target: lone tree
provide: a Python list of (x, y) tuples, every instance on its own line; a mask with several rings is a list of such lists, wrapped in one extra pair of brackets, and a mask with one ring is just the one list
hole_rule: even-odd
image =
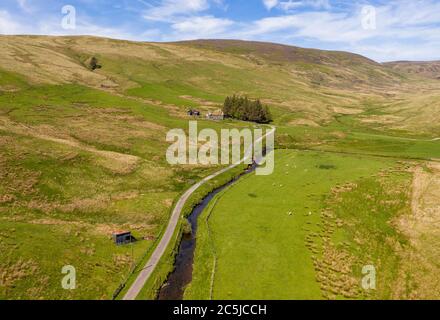
[(272, 121), (272, 117), (268, 108), (265, 104), (264, 106), (259, 99), (255, 100), (251, 100), (246, 96), (240, 96), (234, 95), (226, 97), (223, 107), (223, 112), (226, 117), (237, 119), (245, 121), (250, 121), (260, 123), (268, 123)]

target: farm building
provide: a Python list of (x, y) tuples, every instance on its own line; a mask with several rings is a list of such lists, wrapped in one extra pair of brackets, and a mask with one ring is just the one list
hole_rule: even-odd
[(117, 231), (119, 232), (115, 232), (112, 234), (112, 238), (115, 244), (118, 245), (122, 245), (130, 243), (135, 241), (135, 239), (129, 231)]
[(207, 118), (208, 120), (212, 120), (219, 121), (224, 120), (224, 116), (225, 117), (223, 112), (221, 111), (222, 112), (211, 113), (211, 112), (207, 114)]
[(189, 109), (191, 110), (188, 110), (187, 114), (190, 116), (200, 116), (200, 111), (196, 110), (195, 110)]

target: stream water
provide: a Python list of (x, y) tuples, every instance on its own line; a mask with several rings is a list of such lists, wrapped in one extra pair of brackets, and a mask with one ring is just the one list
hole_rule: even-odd
[(159, 291), (157, 299), (160, 300), (182, 300), (185, 288), (192, 280), (193, 263), (196, 244), (197, 224), (198, 218), (213, 198), (220, 192), (232, 184), (245, 175), (250, 173), (255, 170), (255, 165), (231, 181), (213, 191), (204, 198), (201, 203), (194, 208), (188, 218), (188, 220), (191, 225), (192, 231), (190, 235), (184, 235), (181, 241), (175, 263), (175, 268)]

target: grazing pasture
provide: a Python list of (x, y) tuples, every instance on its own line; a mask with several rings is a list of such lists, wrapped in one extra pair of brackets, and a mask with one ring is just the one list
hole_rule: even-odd
[[(392, 226), (392, 221), (410, 209), (408, 190), (411, 180), (405, 166), (392, 159), (359, 155), (346, 155), (309, 151), (285, 151), (276, 151), (275, 173), (269, 176), (250, 176), (240, 181), (218, 196), (200, 218), (192, 284), (186, 289), (185, 298), (193, 299), (301, 299), (389, 297), (396, 275), (399, 258), (394, 249), (396, 244), (404, 246), (406, 239)], [(376, 266), (381, 279), (375, 292), (364, 291), (361, 287), (362, 267), (371, 264)]]
[[(228, 94), (244, 95), (268, 105), (277, 129), (276, 142), (278, 150), (275, 175), (265, 177), (247, 177), (222, 194), (202, 218), (193, 282), (186, 292), (188, 298), (298, 298), (365, 297), (349, 283), (359, 281), (359, 265), (372, 261), (386, 270), (386, 282), (379, 282), (378, 297), (420, 297), (413, 288), (421, 283), (434, 283), (427, 274), (438, 274), (434, 262), (438, 256), (436, 247), (426, 250), (426, 243), (438, 243), (438, 235), (419, 218), (416, 222), (420, 234), (409, 234), (407, 226), (412, 217), (407, 211), (411, 174), (400, 161), (409, 161), (431, 177), (433, 186), (439, 177), (435, 167), (422, 161), (440, 159), (439, 103), (440, 89), (438, 80), (400, 72), (401, 67), (383, 65), (358, 55), (244, 41), (196, 41), (176, 43), (144, 43), (90, 37), (0, 36), (0, 299), (109, 299), (135, 264), (148, 258), (166, 226), (173, 203), (189, 187), (220, 168), (211, 166), (170, 166), (165, 159), (167, 131), (176, 128), (188, 129), (188, 109), (201, 110), (198, 128), (226, 129), (252, 127), (256, 124), (232, 120), (207, 121), (203, 115), (218, 110)], [(175, 246), (181, 234), (176, 230), (175, 240), (154, 276), (139, 297), (152, 299), (172, 268)], [(77, 290), (69, 291), (61, 289), (61, 268), (68, 263), (77, 268)], [(139, 241), (129, 246), (115, 247), (110, 238), (115, 230), (130, 230)], [(413, 270), (416, 259), (423, 259), (424, 271), (418, 272), (410, 289), (402, 277), (406, 270)], [(185, 212), (215, 186), (208, 185), (188, 203)], [(410, 258), (404, 268), (392, 273), (404, 255)], [(439, 200), (434, 192), (428, 198), (434, 209)], [(336, 261), (350, 261), (350, 269), (345, 269)], [(227, 182), (228, 175), (220, 177), (215, 183)], [(427, 230), (431, 233), (425, 238), (419, 235)], [(436, 297), (434, 284), (428, 291)], [(425, 177), (418, 168), (418, 176)], [(384, 172), (389, 167), (396, 171)]]

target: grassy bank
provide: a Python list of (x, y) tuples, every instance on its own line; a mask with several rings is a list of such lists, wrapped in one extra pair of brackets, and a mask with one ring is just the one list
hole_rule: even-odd
[[(227, 183), (232, 180), (243, 172), (246, 166), (241, 165), (209, 181), (198, 189), (189, 199), (186, 203), (182, 212), (182, 217), (174, 234), (173, 239), (157, 267), (147, 282), (137, 298), (140, 300), (151, 300), (156, 298), (157, 292), (166, 280), (169, 273), (173, 271), (174, 262), (182, 234), (182, 228), (185, 218), (191, 213), (192, 209), (200, 203), (206, 195), (207, 195), (217, 188)], [(141, 269), (148, 260), (153, 250), (149, 250), (151, 251), (141, 260), (126, 284), (125, 288), (121, 293), (118, 298), (121, 298), (138, 275)]]
[[(269, 176), (254, 176), (244, 179), (218, 196), (200, 218), (193, 281), (184, 294), (186, 299), (209, 299), (211, 295), (215, 299), (320, 299), (328, 297), (331, 285), (321, 278), (320, 259), (330, 259), (326, 242), (328, 229), (334, 228), (334, 223), (326, 216), (332, 196), (337, 188), (352, 183), (375, 189), (375, 194), (381, 198), (365, 202), (350, 194), (345, 197), (357, 204), (348, 207), (335, 200), (332, 206), (338, 205), (338, 215), (349, 215), (354, 219), (343, 218), (351, 228), (355, 222), (362, 226), (358, 231), (373, 232), (369, 236), (372, 253), (369, 261), (364, 255), (344, 273), (353, 284), (353, 292), (344, 292), (339, 283), (333, 288), (335, 297), (359, 297), (359, 269), (363, 264), (392, 262), (395, 256), (380, 243), (392, 232), (388, 224), (391, 218), (398, 214), (402, 206), (407, 206), (406, 193), (388, 195), (398, 203), (390, 207), (380, 207), (383, 216), (379, 218), (364, 213), (375, 209), (376, 203), (387, 201), (374, 178), (383, 170), (396, 166), (396, 160), (371, 157), (291, 151), (276, 151), (276, 172)], [(364, 247), (356, 243), (357, 239), (342, 240), (341, 233), (335, 233), (336, 244), (347, 242), (361, 252)], [(390, 235), (400, 241), (396, 233)], [(408, 178), (402, 179), (403, 183), (408, 183)]]

